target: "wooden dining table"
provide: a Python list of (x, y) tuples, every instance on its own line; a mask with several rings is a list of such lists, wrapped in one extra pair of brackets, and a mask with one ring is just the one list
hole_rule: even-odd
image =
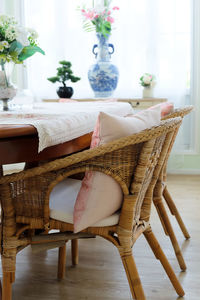
[(38, 143), (39, 143), (37, 130), (34, 126), (25, 124), (19, 125), (4, 125), (0, 124), (0, 165), (18, 163), (25, 162), (30, 164), (35, 162), (52, 159), (64, 156), (84, 149), (89, 147), (91, 139), (92, 132), (66, 142), (46, 148), (38, 153)]
[(25, 168), (37, 166), (39, 162), (47, 161), (68, 155), (89, 148), (91, 142), (92, 132), (99, 112), (102, 111), (123, 116), (132, 112), (132, 107), (127, 103), (103, 103), (105, 102), (89, 103), (77, 104), (52, 104), (42, 103), (27, 111), (17, 111), (5, 113), (0, 113), (0, 171), (3, 172), (2, 165), (21, 163), (25, 163)]

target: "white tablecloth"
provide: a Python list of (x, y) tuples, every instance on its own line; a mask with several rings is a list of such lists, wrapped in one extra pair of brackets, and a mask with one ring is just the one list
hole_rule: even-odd
[(2, 112), (0, 114), (0, 124), (27, 124), (32, 125), (38, 130), (39, 144), (38, 152), (42, 151), (44, 148), (62, 143), (76, 138), (93, 131), (98, 114), (100, 111), (118, 115), (119, 116), (124, 116), (133, 112), (131, 105), (127, 103), (115, 102), (84, 102), (82, 103), (79, 102), (75, 103), (42, 103), (34, 104), (34, 107), (30, 109), (26, 109), (18, 111)]

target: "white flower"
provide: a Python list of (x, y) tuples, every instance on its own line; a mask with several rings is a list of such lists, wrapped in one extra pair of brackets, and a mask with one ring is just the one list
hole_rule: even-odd
[(17, 23), (14, 18), (14, 17), (9, 16), (5, 15), (0, 15), (0, 22), (1, 26), (6, 24), (9, 25), (16, 25)]
[(38, 38), (38, 34), (37, 31), (31, 28), (27, 28), (28, 33), (29, 31), (30, 37), (34, 40), (36, 40)]
[(152, 80), (152, 76), (146, 75), (145, 76), (144, 74), (143, 79), (144, 84), (149, 85), (150, 84)]
[(14, 26), (9, 26), (5, 31), (5, 38), (6, 38), (11, 41), (12, 41), (16, 39), (16, 31)]
[(7, 41), (2, 41), (1, 44), (2, 46), (3, 44), (4, 48), (9, 48), (10, 45), (9, 44)]
[(28, 46), (30, 43), (28, 39), (28, 33), (25, 29), (21, 27), (17, 27), (16, 32), (17, 33), (16, 36), (16, 40), (19, 42), (24, 46)]
[(4, 47), (0, 42), (0, 52), (3, 52), (4, 51)]

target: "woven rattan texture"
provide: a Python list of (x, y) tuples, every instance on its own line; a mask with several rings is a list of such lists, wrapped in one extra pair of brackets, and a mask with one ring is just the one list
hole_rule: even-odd
[[(49, 196), (54, 186), (63, 179), (74, 174), (85, 172), (87, 170), (95, 170), (103, 172), (113, 177), (121, 186), (124, 196), (121, 210), (119, 223), (114, 226), (102, 227), (90, 227), (83, 231), (89, 233), (101, 236), (113, 243), (118, 249), (126, 272), (133, 297), (139, 300), (144, 300), (145, 298), (136, 267), (132, 255), (131, 248), (139, 236), (144, 232), (147, 240), (150, 244), (157, 258), (161, 260), (168, 275), (179, 295), (183, 295), (184, 293), (171, 267), (165, 257), (151, 230), (149, 220), (153, 191), (168, 152), (172, 137), (177, 130), (181, 123), (181, 118), (172, 118), (174, 119), (165, 120), (158, 126), (96, 148), (88, 150), (60, 159), (45, 164), (35, 168), (26, 170), (15, 174), (4, 176), (0, 178), (0, 191), (1, 203), (3, 211), (2, 234), (2, 262), (4, 278), (3, 291), (3, 300), (11, 300), (10, 296), (6, 299), (5, 294), (10, 295), (12, 280), (15, 269), (16, 254), (27, 245), (32, 244), (32, 235), (34, 235), (34, 244), (37, 240), (37, 236), (36, 232), (29, 229), (39, 229), (43, 230), (56, 229), (71, 232), (73, 231), (73, 225), (55, 220), (49, 218)], [(39, 235), (40, 239), (39, 244), (45, 235)]]

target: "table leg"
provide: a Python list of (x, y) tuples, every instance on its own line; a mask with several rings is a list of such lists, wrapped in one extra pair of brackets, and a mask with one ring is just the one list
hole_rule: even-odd
[(3, 167), (4, 166), (0, 165), (0, 176), (3, 176)]

